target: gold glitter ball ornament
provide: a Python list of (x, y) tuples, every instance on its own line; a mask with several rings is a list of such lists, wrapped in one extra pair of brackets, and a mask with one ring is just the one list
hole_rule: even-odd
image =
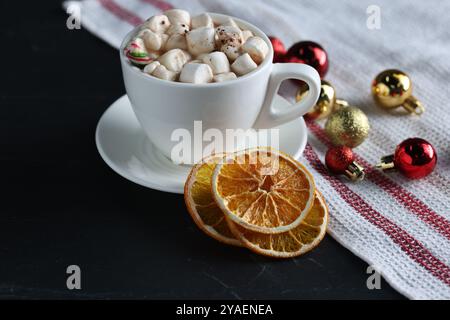
[(328, 137), (335, 146), (339, 146), (343, 145), (352, 148), (356, 147), (362, 143), (367, 137), (369, 133), (370, 127), (369, 121), (365, 113), (356, 107), (350, 106), (345, 108), (342, 108), (330, 115), (325, 125), (325, 130)]
[(419, 115), (423, 113), (425, 109), (421, 102), (412, 95), (413, 85), (409, 76), (405, 73), (399, 70), (393, 69), (386, 70), (378, 74), (372, 82), (372, 94), (377, 104), (381, 107), (387, 109), (397, 108), (401, 106), (410, 113)]

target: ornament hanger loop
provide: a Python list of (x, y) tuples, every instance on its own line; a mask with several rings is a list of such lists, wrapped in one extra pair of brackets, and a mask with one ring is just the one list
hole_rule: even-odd
[(403, 105), (403, 106), (408, 112), (418, 115), (424, 114), (425, 108), (421, 102), (414, 97), (412, 96), (406, 100)]

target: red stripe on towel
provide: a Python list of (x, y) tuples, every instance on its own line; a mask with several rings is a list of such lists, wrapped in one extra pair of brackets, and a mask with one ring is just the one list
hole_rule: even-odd
[(159, 0), (141, 0), (141, 1), (149, 4), (163, 11), (164, 11), (175, 8), (171, 5), (171, 4), (165, 1)]
[(143, 21), (140, 17), (136, 15), (132, 12), (124, 8), (118, 4), (113, 0), (98, 0), (101, 5), (107, 10), (113, 14), (118, 18), (129, 23), (134, 26), (141, 24)]

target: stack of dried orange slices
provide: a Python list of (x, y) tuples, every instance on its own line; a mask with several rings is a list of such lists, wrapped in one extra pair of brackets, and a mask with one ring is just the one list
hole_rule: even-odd
[(280, 258), (287, 258), (302, 255), (317, 246), (325, 235), (328, 221), (328, 209), (323, 197), (316, 189), (312, 175), (303, 165), (291, 157), (273, 149), (260, 148), (242, 151), (230, 154), (211, 155), (194, 166), (185, 184), (184, 195), (188, 210), (198, 227), (211, 237), (228, 244), (245, 247), (259, 254)]

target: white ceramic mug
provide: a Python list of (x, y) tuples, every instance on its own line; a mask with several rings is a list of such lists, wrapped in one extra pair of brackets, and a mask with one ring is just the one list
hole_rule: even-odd
[[(120, 56), (126, 90), (137, 118), (152, 143), (166, 156), (170, 158), (172, 149), (178, 142), (171, 139), (172, 133), (177, 129), (187, 129), (193, 135), (194, 121), (202, 121), (202, 131), (213, 128), (223, 131), (229, 129), (270, 128), (291, 121), (303, 115), (313, 107), (320, 94), (320, 78), (316, 70), (307, 65), (291, 63), (273, 64), (273, 48), (269, 39), (263, 32), (253, 25), (239, 19), (233, 18), (242, 29), (249, 30), (266, 41), (270, 49), (268, 55), (257, 69), (248, 74), (233, 80), (219, 83), (193, 84), (165, 81), (145, 74), (137, 68), (132, 66), (124, 54), (124, 48), (136, 32), (136, 28), (125, 37), (120, 49)], [(309, 94), (301, 101), (287, 108), (281, 109), (274, 108), (273, 101), (282, 81), (288, 79), (299, 79), (309, 84)], [(228, 16), (210, 13), (214, 21), (218, 23), (225, 20)]]

